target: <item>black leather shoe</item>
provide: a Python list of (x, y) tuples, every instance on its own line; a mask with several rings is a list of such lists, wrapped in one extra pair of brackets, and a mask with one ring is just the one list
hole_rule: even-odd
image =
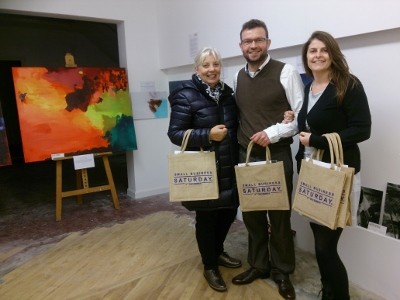
[(275, 280), (278, 286), (280, 295), (285, 299), (295, 299), (296, 297), (295, 291), (293, 286), (290, 280), (288, 279), (282, 279), (280, 280)]
[(229, 268), (238, 268), (242, 265), (240, 260), (229, 256), (226, 252), (224, 252), (219, 256), (218, 260), (218, 264), (221, 266), (223, 266)]
[(248, 284), (252, 282), (257, 279), (261, 278), (264, 279), (269, 278), (270, 274), (267, 272), (263, 272), (255, 268), (251, 267), (251, 268), (244, 272), (236, 276), (232, 279), (232, 283), (234, 284), (241, 285)]
[(226, 291), (227, 289), (226, 285), (218, 269), (211, 269), (209, 270), (204, 270), (204, 276), (206, 279), (210, 287), (217, 291), (222, 292)]

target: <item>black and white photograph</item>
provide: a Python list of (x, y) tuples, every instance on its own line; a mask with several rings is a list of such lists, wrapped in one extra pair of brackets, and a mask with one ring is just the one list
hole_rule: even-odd
[(387, 187), (386, 192), (384, 210), (383, 217), (383, 221), (382, 225), (387, 226), (387, 235), (396, 239), (400, 239), (400, 184), (387, 183)]
[(374, 223), (379, 224), (381, 212), (383, 195), (383, 191), (378, 190), (366, 187), (361, 187), (361, 191), (360, 200), (359, 206), (357, 214), (357, 222), (360, 227), (368, 228), (369, 221)]

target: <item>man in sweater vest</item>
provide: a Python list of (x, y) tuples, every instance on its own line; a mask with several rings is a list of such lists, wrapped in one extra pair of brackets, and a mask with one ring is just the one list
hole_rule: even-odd
[[(265, 161), (265, 146), (269, 147), (272, 160), (283, 161), (288, 194), (290, 200), (293, 187), (293, 166), (292, 155), (290, 146), (293, 141), (292, 136), (297, 133), (297, 115), (302, 105), (303, 99), (303, 84), (300, 76), (293, 66), (271, 59), (267, 52), (271, 43), (266, 25), (263, 21), (253, 19), (243, 24), (240, 34), (241, 41), (240, 46), (247, 63), (237, 74), (234, 84), (237, 104), (239, 109), (240, 121), (238, 132), (238, 139), (240, 146), (240, 162), (245, 162), (247, 147), (250, 141), (254, 141), (254, 146), (250, 157), (250, 161)], [(257, 279), (271, 277), (277, 283), (281, 296), (286, 299), (295, 299), (295, 291), (288, 275), (294, 272), (295, 264), (295, 257), (293, 236), (290, 221), (291, 210), (270, 210), (268, 211), (257, 211), (243, 212), (243, 220), (249, 233), (248, 262), (251, 268), (231, 279), (234, 284), (248, 284)], [(283, 122), (284, 112), (292, 109), (295, 118), (290, 122)]]

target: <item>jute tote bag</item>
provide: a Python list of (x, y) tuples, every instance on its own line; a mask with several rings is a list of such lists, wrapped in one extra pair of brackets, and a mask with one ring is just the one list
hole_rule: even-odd
[(354, 168), (349, 167), (346, 165), (344, 165), (344, 161), (343, 150), (341, 141), (340, 136), (336, 133), (327, 134), (327, 138), (331, 139), (334, 150), (337, 163), (338, 167), (340, 171), (346, 173), (346, 178), (344, 186), (341, 200), (339, 206), (336, 224), (336, 228), (339, 227), (343, 228), (347, 225), (348, 226), (352, 226), (351, 209), (351, 200), (350, 196), (352, 191), (354, 172), (355, 172)]
[(336, 224), (339, 205), (341, 200), (346, 178), (346, 174), (338, 170), (334, 162), (333, 146), (330, 144), (331, 163), (329, 168), (317, 164), (313, 156), (308, 160), (303, 158), (294, 197), (292, 209), (332, 229), (336, 229)]
[(282, 161), (272, 163), (269, 148), (266, 146), (266, 161), (248, 163), (252, 147), (254, 146), (252, 141), (248, 144), (246, 162), (235, 166), (235, 171), (239, 196), (240, 207), (243, 212), (249, 211), (266, 210), (289, 210), (290, 206), (288, 197), (285, 177), (283, 163)]
[(185, 151), (192, 129), (186, 131), (181, 146), (181, 151), (168, 155), (169, 171), (169, 198), (170, 202), (176, 202), (200, 200), (218, 199), (219, 195), (215, 156), (215, 152), (202, 151), (204, 150), (192, 152), (194, 151), (185, 152)]

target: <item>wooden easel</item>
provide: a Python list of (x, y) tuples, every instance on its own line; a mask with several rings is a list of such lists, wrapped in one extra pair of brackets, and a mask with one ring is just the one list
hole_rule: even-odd
[[(113, 178), (108, 158), (111, 152), (107, 152), (103, 153), (98, 153), (94, 154), (95, 158), (101, 156), (102, 158), (107, 178), (108, 184), (100, 186), (89, 187), (89, 181), (87, 169), (80, 169), (76, 170), (76, 190), (63, 191), (63, 182), (62, 178), (63, 174), (62, 169), (62, 162), (67, 159), (71, 159), (74, 157), (61, 157), (53, 158), (56, 163), (56, 221), (60, 221), (62, 213), (62, 204), (63, 198), (74, 196), (77, 196), (77, 204), (83, 204), (83, 199), (82, 195), (92, 193), (110, 190), (111, 192), (112, 199), (115, 209), (119, 209), (119, 202)], [(77, 67), (74, 60), (74, 56), (70, 53), (65, 53), (65, 67), (69, 67), (72, 68)]]
[(76, 170), (76, 190), (63, 191), (62, 176), (63, 175), (62, 168), (62, 162), (67, 159), (71, 159), (74, 157), (67, 157), (53, 158), (56, 162), (56, 221), (60, 221), (62, 213), (62, 200), (66, 197), (77, 196), (77, 204), (83, 204), (83, 199), (82, 195), (92, 193), (110, 190), (111, 192), (112, 199), (115, 209), (119, 209), (119, 202), (113, 178), (110, 166), (108, 157), (112, 152), (108, 152), (106, 153), (98, 153), (93, 155), (96, 157), (101, 156), (102, 158), (105, 170), (107, 176), (108, 184), (94, 187), (89, 187), (89, 180), (88, 176), (87, 169), (80, 169)]

